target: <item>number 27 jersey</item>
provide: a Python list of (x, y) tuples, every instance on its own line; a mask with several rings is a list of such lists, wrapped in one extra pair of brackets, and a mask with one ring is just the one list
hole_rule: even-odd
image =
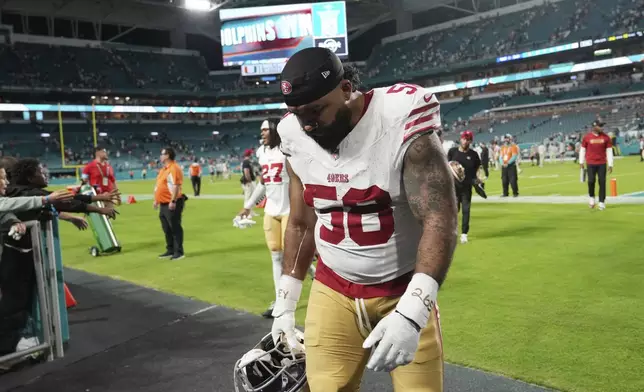
[(417, 251), (422, 229), (410, 210), (402, 184), (402, 170), (404, 155), (411, 142), (422, 135), (431, 133), (440, 126), (440, 106), (434, 95), (415, 85), (399, 84), (390, 87), (375, 89), (365, 94), (365, 103), (362, 117), (340, 145), (336, 154), (327, 152), (305, 133), (294, 115), (287, 115), (277, 127), (282, 141), (281, 148), (287, 156), (293, 170), (303, 182), (305, 202), (315, 210), (318, 219), (315, 227), (316, 247), (325, 265), (346, 280), (361, 284), (377, 284), (392, 280), (414, 270)]
[(262, 170), (262, 180), (266, 189), (266, 204), (264, 208), (266, 214), (272, 216), (283, 216), (288, 215), (290, 211), (289, 192), (289, 178), (285, 167), (286, 163), (286, 158), (278, 147), (270, 148), (263, 146), (258, 149), (256, 154)]

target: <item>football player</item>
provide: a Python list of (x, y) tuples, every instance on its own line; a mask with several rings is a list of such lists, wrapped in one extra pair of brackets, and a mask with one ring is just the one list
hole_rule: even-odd
[(353, 67), (344, 67), (336, 55), (327, 49), (316, 47), (302, 50), (290, 58), (281, 74), (281, 91), (289, 112), (278, 125), (289, 174), (291, 211), (285, 234), (284, 266), (274, 311), (273, 338), (277, 342), (283, 333), (291, 347), (302, 350), (295, 331), (295, 312), (302, 289), (302, 283), (316, 247), (319, 253), (317, 271), (309, 297), (305, 328), (307, 378), (312, 392), (358, 391), (364, 368), (391, 373), (395, 391), (443, 391), (443, 357), (438, 310), (436, 306), (437, 292), (447, 273), (456, 243), (457, 215), (454, 181), (439, 139), (433, 132), (440, 127), (440, 106), (435, 96), (417, 85), (399, 84), (362, 93), (357, 90), (359, 80)]
[[(245, 203), (244, 207), (238, 215), (240, 217), (247, 217), (251, 215), (251, 210), (262, 198), (266, 197), (266, 203), (264, 207), (264, 220), (263, 225), (266, 243), (271, 253), (274, 283), (277, 297), (277, 292), (282, 269), (284, 235), (290, 207), (288, 190), (289, 184), (289, 176), (285, 170), (286, 158), (279, 148), (281, 141), (276, 129), (280, 119), (270, 118), (261, 123), (261, 138), (262, 146), (255, 152), (262, 170), (259, 184)], [(273, 301), (269, 307), (262, 315), (267, 318), (271, 318), (274, 305)], [(310, 273), (314, 275), (314, 267), (311, 266)]]

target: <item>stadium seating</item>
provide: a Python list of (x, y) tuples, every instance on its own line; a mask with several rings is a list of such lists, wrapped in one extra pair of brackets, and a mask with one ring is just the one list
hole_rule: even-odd
[[(244, 149), (258, 146), (259, 122), (239, 122), (237, 123), (226, 123), (218, 126), (186, 124), (111, 124), (99, 125), (98, 132), (108, 134), (104, 137), (99, 137), (99, 143), (108, 149), (113, 166), (122, 170), (141, 168), (144, 164), (157, 159), (160, 149), (170, 144), (178, 151), (178, 160), (183, 161), (187, 160), (192, 156), (208, 158), (237, 158)], [(3, 124), (0, 128), (0, 148), (3, 154), (24, 157), (37, 157), (52, 168), (62, 167), (60, 146), (57, 125), (49, 124), (40, 125), (26, 124)], [(68, 159), (65, 164), (72, 165), (92, 158), (93, 139), (91, 126), (87, 124), (65, 124), (64, 129), (64, 136), (65, 149), (79, 155), (76, 159)], [(157, 132), (159, 136), (152, 136), (150, 132)], [(48, 133), (49, 137), (41, 137), (42, 133)], [(212, 135), (214, 131), (220, 132), (217, 136)]]
[[(464, 63), (513, 53), (522, 49), (529, 49), (594, 37), (602, 37), (618, 32), (625, 32), (644, 27), (644, 0), (576, 0), (549, 3), (523, 11), (486, 18), (475, 22), (376, 46), (368, 60), (366, 73), (368, 78), (398, 80), (420, 71), (426, 71), (458, 63)], [(39, 44), (17, 42), (10, 46), (0, 44), (0, 82), (4, 85), (22, 85), (44, 87), (60, 87), (126, 89), (161, 89), (191, 91), (234, 92), (239, 95), (248, 95), (245, 90), (254, 88), (239, 84), (239, 74), (209, 75), (204, 59), (198, 56), (169, 54), (134, 48), (52, 46)], [(271, 85), (264, 93), (274, 93), (278, 90)], [(259, 83), (258, 87), (267, 87)]]
[(644, 26), (644, 3), (640, 0), (576, 0), (545, 4), (522, 11), (481, 20), (476, 22), (426, 34), (422, 34), (377, 46), (367, 62), (370, 77), (387, 78), (398, 78), (412, 71), (419, 71), (486, 58), (491, 58), (514, 53), (523, 49), (527, 50), (590, 38), (599, 38), (622, 32), (631, 32)]

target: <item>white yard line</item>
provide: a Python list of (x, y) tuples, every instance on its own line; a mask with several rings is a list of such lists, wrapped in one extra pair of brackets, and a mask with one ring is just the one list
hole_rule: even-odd
[[(516, 198), (512, 197), (489, 196), (487, 200), (476, 196), (472, 200), (477, 203), (498, 204), (586, 204), (588, 201), (588, 197), (584, 195), (574, 196), (567, 196), (552, 195), (548, 196), (521, 196)], [(606, 204), (644, 204), (644, 197), (630, 197), (627, 195), (622, 195), (617, 197), (607, 197)], [(243, 195), (216, 195), (206, 194), (199, 197), (191, 197), (190, 200), (243, 200)], [(151, 201), (153, 195), (149, 194), (133, 195), (137, 201)], [(640, 193), (639, 191), (632, 194)]]
[[(523, 187), (519, 185), (519, 190), (520, 192), (525, 189), (534, 189), (541, 188), (550, 187), (558, 185), (562, 185), (576, 183), (581, 184), (581, 183), (578, 179), (576, 180), (567, 181), (548, 183), (542, 184)], [(642, 173), (627, 173), (623, 174), (617, 174), (611, 177), (613, 177), (618, 178), (637, 175), (642, 175)], [(519, 178), (519, 182), (521, 180), (520, 176)]]

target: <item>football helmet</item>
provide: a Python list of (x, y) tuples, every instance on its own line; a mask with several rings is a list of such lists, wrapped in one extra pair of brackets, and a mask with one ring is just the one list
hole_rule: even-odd
[(464, 168), (463, 167), (459, 162), (455, 161), (449, 161), (449, 166), (455, 178), (458, 182), (462, 182), (464, 180), (465, 176)]
[[(252, 349), (242, 356), (236, 363), (234, 367), (234, 384), (236, 392), (298, 392), (305, 391), (306, 383), (305, 352), (291, 350), (283, 336), (278, 341), (276, 346), (270, 332)], [(296, 330), (297, 339), (304, 343), (303, 333)]]

